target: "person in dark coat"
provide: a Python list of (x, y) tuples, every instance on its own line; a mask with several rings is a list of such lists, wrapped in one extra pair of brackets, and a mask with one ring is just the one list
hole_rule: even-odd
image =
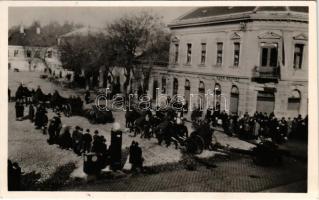
[(53, 144), (54, 142), (54, 138), (55, 132), (54, 134), (55, 130), (55, 118), (52, 118), (50, 121), (48, 128), (49, 139), (47, 140), (49, 144)]
[(93, 137), (93, 141), (97, 141), (100, 136), (99, 137), (99, 133), (97, 129), (96, 131), (95, 129)]
[(10, 172), (11, 174), (11, 178), (10, 176), (11, 181), (12, 181), (10, 185), (11, 185), (11, 188), (8, 189), (12, 191), (17, 191), (21, 190), (21, 176), (22, 174), (20, 166), (19, 167), (18, 163), (14, 162), (11, 166)]
[(24, 89), (22, 83), (18, 86), (18, 87), (15, 94), (16, 101), (22, 101), (23, 95), (23, 91)]
[(62, 149), (70, 149), (72, 146), (72, 140), (70, 132), (70, 127), (64, 127), (64, 129), (62, 133), (59, 138), (59, 144)]
[(22, 120), (22, 119), (24, 115), (24, 107), (23, 103), (22, 103), (18, 101), (17, 101), (15, 105), (16, 115), (16, 120), (20, 120), (18, 121)]
[(136, 142), (135, 147), (135, 151), (136, 157), (135, 155), (136, 160), (135, 161), (136, 165), (141, 171), (142, 173), (143, 171), (143, 162), (144, 160), (142, 155), (142, 151), (141, 146), (140, 148), (138, 142)]
[(13, 165), (11, 161), (12, 160), (8, 160), (8, 190), (10, 191), (14, 190), (14, 179), (13, 181), (14, 173)]
[(86, 104), (89, 104), (90, 102), (90, 93), (88, 89), (85, 94), (85, 100)]
[(143, 126), (143, 134), (141, 134), (141, 139), (144, 135), (144, 138), (150, 139), (151, 138), (150, 131), (151, 126), (150, 121), (150, 116), (148, 113), (145, 117), (144, 123)]
[(136, 155), (135, 150), (136, 152), (135, 148), (136, 150), (136, 142), (133, 140), (130, 146), (129, 151), (129, 163), (131, 163), (131, 169), (133, 172), (136, 168), (136, 157), (135, 157)]
[(41, 104), (40, 107), (39, 105), (36, 111), (35, 118), (35, 123), (36, 129), (40, 129), (43, 125), (43, 116), (45, 113), (43, 112), (45, 112)]
[(139, 170), (143, 171), (143, 163), (142, 150), (139, 146), (138, 142), (132, 141), (129, 152), (130, 152), (129, 158), (129, 162), (130, 162), (132, 167), (131, 168), (132, 171), (135, 171), (139, 169)]
[(92, 150), (91, 151), (95, 153), (99, 158), (99, 168), (102, 169), (106, 167), (108, 163), (109, 158), (108, 155), (107, 147), (106, 142), (106, 138), (105, 140), (104, 136), (95, 136), (93, 140)]
[(91, 130), (87, 129), (85, 134), (83, 136), (83, 147), (82, 152), (89, 152), (91, 151), (91, 147), (92, 137), (90, 133), (90, 131)]
[(29, 107), (29, 120), (32, 122), (34, 122), (34, 118), (35, 110), (33, 104), (30, 104)]
[(83, 139), (82, 129), (78, 126), (76, 126), (76, 127), (72, 134), (72, 138), (73, 150), (77, 155), (81, 155), (82, 147), (82, 143), (83, 143), (82, 139)]

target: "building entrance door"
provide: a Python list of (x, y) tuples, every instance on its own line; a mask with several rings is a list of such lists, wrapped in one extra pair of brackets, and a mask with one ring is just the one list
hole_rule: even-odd
[(236, 114), (238, 113), (238, 109), (239, 95), (239, 91), (237, 87), (235, 86), (233, 86), (231, 90), (230, 103), (230, 113), (232, 114)]
[(268, 92), (258, 91), (257, 100), (257, 106), (256, 111), (259, 112), (263, 112), (261, 113), (267, 112), (265, 113), (269, 114), (273, 112), (274, 112), (275, 102), (275, 97), (273, 92)]

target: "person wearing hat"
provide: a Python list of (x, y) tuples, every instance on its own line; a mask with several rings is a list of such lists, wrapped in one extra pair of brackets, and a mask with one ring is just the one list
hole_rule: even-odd
[(81, 155), (82, 143), (83, 135), (82, 133), (82, 129), (78, 126), (76, 126), (75, 129), (72, 134), (72, 138), (73, 150), (77, 155)]
[(83, 147), (82, 152), (89, 152), (91, 151), (91, 147), (92, 137), (90, 133), (90, 131), (91, 130), (87, 129), (85, 134), (83, 136)]
[(99, 137), (99, 132), (100, 131), (96, 130), (95, 129), (93, 137), (93, 141), (96, 141)]

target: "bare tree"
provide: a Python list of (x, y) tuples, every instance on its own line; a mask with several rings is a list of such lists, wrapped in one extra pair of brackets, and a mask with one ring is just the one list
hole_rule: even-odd
[(107, 28), (108, 36), (113, 45), (112, 46), (115, 53), (115, 61), (118, 67), (124, 67), (125, 75), (125, 81), (123, 85), (123, 90), (127, 95), (128, 86), (132, 77), (138, 77), (138, 74), (141, 70), (141, 62), (139, 62), (139, 59), (144, 57), (150, 59), (152, 58), (146, 55), (151, 53), (150, 49), (154, 48), (158, 43), (161, 36), (166, 28), (162, 22), (160, 17), (144, 12), (143, 14), (137, 15), (126, 16), (121, 18), (108, 26)]

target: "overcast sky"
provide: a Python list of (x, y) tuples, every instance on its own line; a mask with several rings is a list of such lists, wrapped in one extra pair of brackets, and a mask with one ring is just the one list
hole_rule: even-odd
[(16, 25), (23, 24), (26, 26), (30, 25), (34, 20), (40, 21), (42, 25), (49, 23), (51, 21), (57, 21), (61, 23), (67, 21), (71, 22), (80, 23), (86, 26), (90, 25), (96, 27), (103, 27), (107, 23), (111, 21), (127, 14), (133, 13), (137, 13), (143, 11), (148, 11), (163, 16), (163, 22), (168, 23), (192, 9), (192, 7), (142, 7), (144, 8), (138, 7), (87, 7), (14, 7), (9, 8), (9, 27)]

